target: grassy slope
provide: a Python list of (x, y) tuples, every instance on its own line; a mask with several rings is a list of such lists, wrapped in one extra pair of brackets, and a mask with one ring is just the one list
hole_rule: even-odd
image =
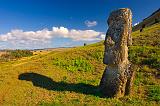
[(53, 51), (48, 53), (35, 55), (35, 56), (24, 58), (20, 60), (8, 62), (0, 63), (0, 105), (37, 105), (35, 104), (44, 105), (74, 104), (99, 105), (159, 105), (160, 98), (158, 94), (160, 93), (160, 81), (157, 77), (160, 60), (159, 61), (160, 51), (160, 24), (144, 29), (143, 33), (135, 32), (132, 33), (133, 37), (133, 46), (130, 47), (129, 56), (130, 60), (139, 67), (136, 73), (136, 77), (134, 83), (134, 92), (132, 96), (128, 96), (118, 99), (101, 98), (97, 90), (98, 85), (105, 67), (106, 66), (102, 63), (103, 53), (103, 42), (98, 43), (90, 45), (83, 47), (71, 48), (58, 51)]

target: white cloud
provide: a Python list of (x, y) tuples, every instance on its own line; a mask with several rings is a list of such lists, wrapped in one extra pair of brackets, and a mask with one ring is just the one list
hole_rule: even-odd
[(139, 24), (139, 22), (138, 22), (133, 25), (134, 26), (135, 26)]
[(92, 27), (97, 25), (98, 24), (97, 21), (91, 21), (87, 20), (86, 19), (85, 24), (87, 27)]
[[(69, 30), (68, 28), (62, 27), (53, 27), (52, 30), (45, 29), (37, 31), (25, 31), (17, 29), (5, 34), (0, 35), (0, 43), (6, 42), (5, 43), (5, 44), (7, 43), (13, 46), (13, 47), (28, 48), (34, 48), (41, 47), (41, 48), (45, 47), (51, 43), (51, 39), (53, 39), (57, 37), (65, 38), (69, 38), (75, 41), (91, 41), (100, 40), (104, 39), (104, 34), (102, 32), (98, 32), (93, 30), (79, 30), (73, 29)], [(53, 43), (54, 45), (54, 42)]]

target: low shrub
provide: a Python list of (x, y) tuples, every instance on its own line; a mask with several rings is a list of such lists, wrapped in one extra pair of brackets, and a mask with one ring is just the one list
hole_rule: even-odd
[(34, 55), (33, 54), (31, 51), (27, 50), (13, 50), (12, 52), (11, 50), (9, 54), (14, 57), (17, 58), (26, 57)]
[(19, 58), (31, 56), (34, 54), (30, 51), (28, 50), (10, 50), (8, 51), (4, 54), (3, 53), (0, 57), (0, 61), (7, 61)]

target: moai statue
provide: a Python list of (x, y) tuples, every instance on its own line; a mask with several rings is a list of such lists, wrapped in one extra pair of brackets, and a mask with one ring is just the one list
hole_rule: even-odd
[(126, 8), (123, 8), (112, 12), (109, 17), (108, 21), (109, 28), (106, 34), (105, 43), (104, 41), (105, 48), (104, 57), (103, 61), (107, 66), (103, 74), (100, 84), (100, 90), (103, 94), (104, 96), (109, 97), (118, 97), (116, 98), (122, 97), (130, 92), (130, 88), (132, 85), (132, 77), (133, 73), (131, 69), (130, 70), (131, 65), (128, 59), (128, 46), (132, 44), (131, 32), (132, 30), (132, 14), (130, 9)]

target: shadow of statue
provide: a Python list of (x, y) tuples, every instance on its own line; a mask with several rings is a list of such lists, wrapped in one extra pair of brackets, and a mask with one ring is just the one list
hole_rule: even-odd
[(72, 91), (77, 93), (81, 93), (84, 94), (97, 96), (102, 97), (98, 90), (98, 86), (88, 85), (90, 84), (78, 83), (77, 84), (71, 83), (67, 83), (62, 81), (60, 82), (56, 82), (54, 81), (50, 78), (43, 75), (42, 75), (35, 73), (22, 73), (24, 74), (20, 74), (18, 78), (19, 80), (23, 80), (30, 81), (32, 82), (34, 86), (43, 88), (48, 90), (61, 91)]

